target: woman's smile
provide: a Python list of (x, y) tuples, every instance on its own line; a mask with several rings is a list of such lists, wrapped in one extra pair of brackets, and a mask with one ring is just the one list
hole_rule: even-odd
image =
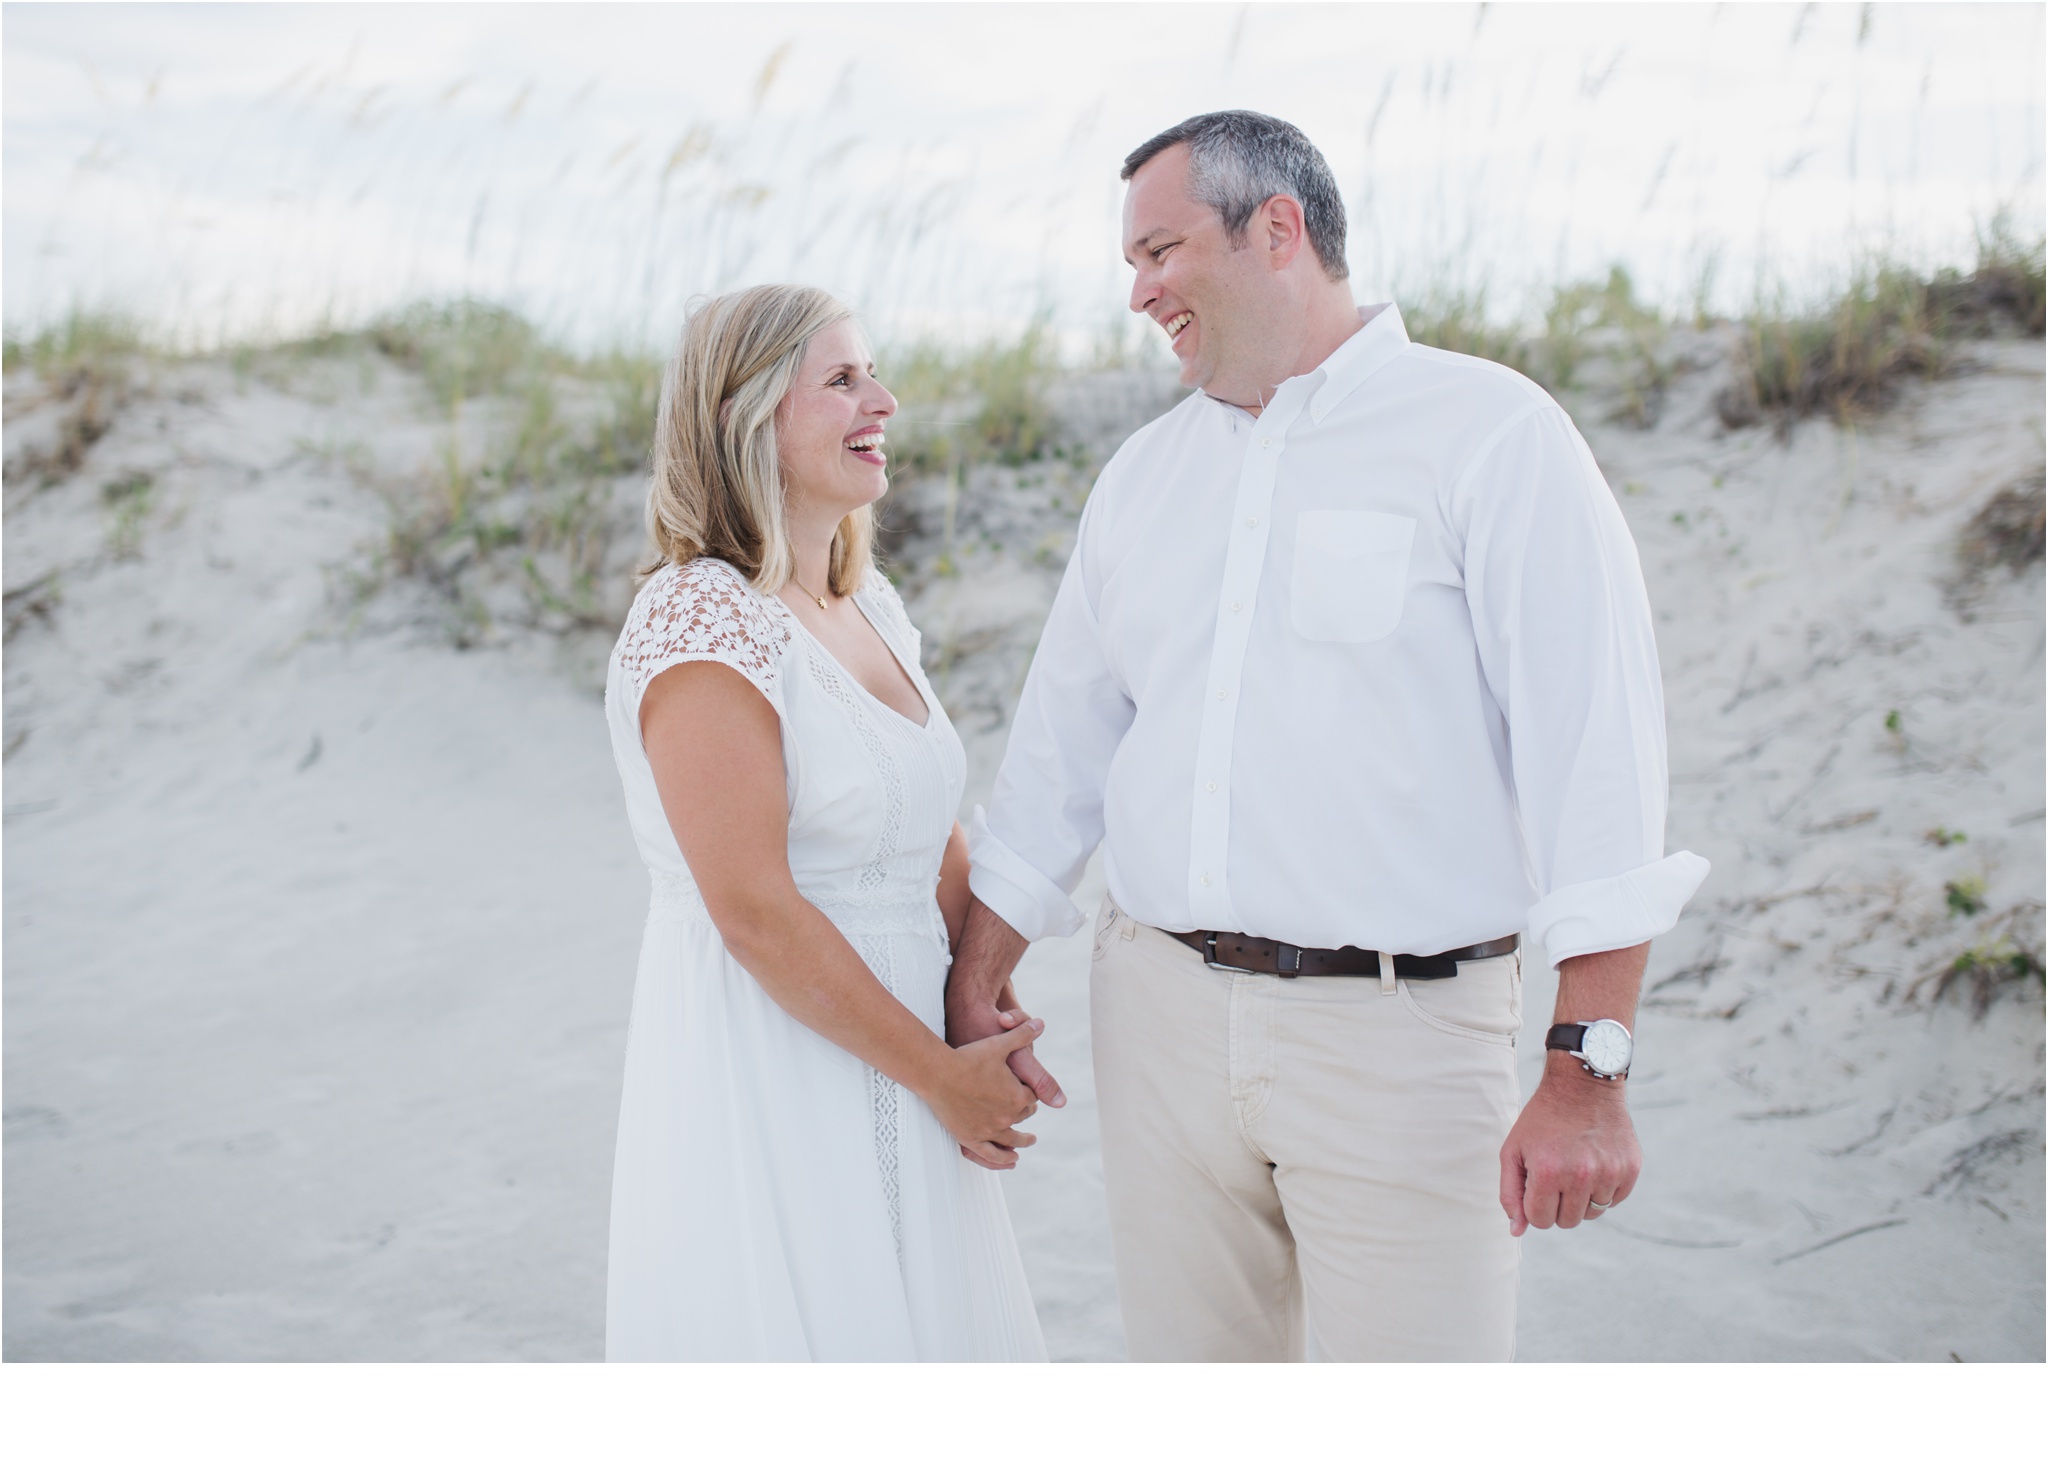
[(864, 462), (880, 467), (886, 466), (887, 460), (883, 448), (885, 434), (881, 425), (877, 424), (871, 428), (863, 429), (847, 438), (845, 443), (846, 449)]

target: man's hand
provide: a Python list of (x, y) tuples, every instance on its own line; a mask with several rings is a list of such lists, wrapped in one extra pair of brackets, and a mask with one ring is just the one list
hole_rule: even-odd
[[(1011, 1029), (1029, 1016), (1017, 1007), (1007, 983), (995, 1001), (970, 1000), (964, 993), (957, 999), (950, 989), (946, 999), (947, 1042), (956, 1048)], [(1051, 1108), (1065, 1107), (1065, 1097), (1057, 1082), (1027, 1046), (1011, 1054), (1009, 1064), (1019, 1080), (1032, 1090), (1040, 1102)]]
[[(1051, 1087), (1055, 1096), (1051, 1103), (1053, 1107), (1062, 1107), (1065, 1101), (1056, 1083), (1032, 1055), (1028, 1046), (1010, 1053), (1009, 1062), (1012, 1073), (1035, 1094), (1041, 1092), (1032, 1074)], [(1015, 1168), (1016, 1160), (1014, 1148), (990, 1140), (987, 1147), (1008, 1163), (995, 1163), (991, 1157), (966, 1144), (959, 1146), (963, 1156), (984, 1168), (999, 1170)], [(1013, 1007), (997, 1010), (995, 1032), (1008, 1031), (1031, 1019), (1027, 1013)], [(979, 1040), (968, 1033), (973, 1023), (964, 1023), (956, 1028), (949, 1004), (948, 1043), (957, 1048)], [(1011, 1001), (1007, 986), (1002, 997), (1004, 1001)]]
[[(947, 1042), (956, 1048), (1011, 1029), (1028, 1018), (1018, 1007), (1007, 978), (1030, 943), (979, 900), (971, 898), (945, 991)], [(1026, 1045), (1009, 1054), (1011, 1072), (1049, 1108), (1063, 1107), (1066, 1099), (1057, 1082)], [(963, 1145), (962, 1154), (988, 1169), (1009, 1168), (993, 1164)]]
[(1517, 1238), (1530, 1226), (1571, 1228), (1625, 1199), (1632, 1190), (1641, 1169), (1641, 1152), (1626, 1107), (1623, 1081), (1609, 1082), (1591, 1077), (1567, 1054), (1552, 1052), (1544, 1078), (1518, 1118), (1501, 1150), (1500, 1200)]
[[(1626, 1108), (1626, 1080), (1608, 1081), (1594, 1077), (1569, 1053), (1547, 1050), (1544, 1077), (1510, 1131), (1501, 1151), (1500, 1199), (1516, 1238), (1530, 1226), (1571, 1228), (1621, 1202), (1632, 1191), (1641, 1169), (1641, 1151)], [(1631, 1027), (1649, 947), (1644, 945), (1571, 957), (1560, 963), (1555, 1020), (1572, 1023), (1610, 1017)]]
[[(1015, 1021), (1005, 1022), (1003, 1014), (1018, 1009), (1008, 979), (1029, 943), (981, 901), (971, 899), (945, 992), (947, 1041), (956, 1048), (1007, 1030)], [(1064, 1107), (1064, 1093), (1028, 1047), (1011, 1054), (1010, 1068), (1033, 1091), (1041, 1103), (1052, 1108)]]

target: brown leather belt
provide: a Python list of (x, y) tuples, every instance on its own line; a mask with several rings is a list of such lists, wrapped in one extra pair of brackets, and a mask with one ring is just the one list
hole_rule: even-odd
[[(1379, 953), (1354, 947), (1331, 949), (1302, 948), (1279, 941), (1226, 932), (1200, 931), (1165, 933), (1200, 952), (1211, 968), (1290, 977), (1305, 976), (1380, 976)], [(1517, 951), (1520, 939), (1518, 934), (1432, 955), (1394, 954), (1393, 960), (1395, 976), (1412, 979), (1437, 979), (1457, 976), (1459, 962), (1487, 959)]]

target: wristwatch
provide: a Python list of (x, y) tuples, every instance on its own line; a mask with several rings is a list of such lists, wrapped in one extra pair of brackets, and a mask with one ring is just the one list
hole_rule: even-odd
[(1579, 1059), (1586, 1072), (1604, 1081), (1616, 1081), (1627, 1077), (1632, 1061), (1633, 1039), (1625, 1025), (1612, 1019), (1601, 1019), (1588, 1023), (1561, 1023), (1549, 1028), (1544, 1048), (1564, 1051)]

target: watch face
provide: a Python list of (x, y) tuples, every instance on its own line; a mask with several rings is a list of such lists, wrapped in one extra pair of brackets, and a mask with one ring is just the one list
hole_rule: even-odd
[(1632, 1052), (1632, 1040), (1626, 1028), (1616, 1021), (1603, 1019), (1588, 1025), (1582, 1044), (1582, 1052), (1586, 1062), (1602, 1074), (1619, 1075), (1628, 1069)]

